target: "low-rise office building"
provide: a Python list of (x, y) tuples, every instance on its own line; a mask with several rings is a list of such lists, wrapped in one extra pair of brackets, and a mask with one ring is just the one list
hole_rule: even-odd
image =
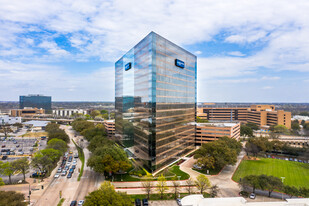
[(196, 127), (196, 136), (195, 141), (196, 145), (200, 145), (207, 142), (217, 140), (221, 137), (225, 136), (238, 140), (240, 137), (240, 122), (222, 122), (218, 123), (195, 123)]
[(283, 125), (290, 129), (291, 127), (291, 112), (287, 112), (282, 110), (275, 110), (275, 105), (252, 105), (249, 107), (228, 107), (224, 108), (220, 107), (221, 108), (212, 106), (202, 107), (197, 109), (197, 115), (202, 119), (218, 121), (234, 121), (249, 122), (257, 124), (260, 128), (265, 129), (269, 128), (270, 126), (277, 125)]
[(115, 120), (106, 120), (105, 122), (104, 120), (104, 125), (108, 136), (110, 137), (115, 135)]
[(75, 115), (76, 114), (81, 114), (85, 115), (89, 113), (88, 112), (87, 110), (79, 109), (56, 109), (52, 111), (52, 114), (58, 117), (70, 117)]
[(45, 110), (41, 108), (42, 109), (34, 108), (27, 108), (27, 107), (23, 109), (12, 109), (11, 112), (11, 116), (14, 117), (31, 117), (33, 116), (45, 114)]
[(4, 125), (8, 124), (10, 125), (18, 123), (21, 123), (22, 120), (21, 117), (11, 117), (8, 115), (1, 115), (0, 118), (0, 125)]

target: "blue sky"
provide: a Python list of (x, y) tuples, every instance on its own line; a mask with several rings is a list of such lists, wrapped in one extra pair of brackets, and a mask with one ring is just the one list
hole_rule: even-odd
[(17, 100), (19, 95), (39, 93), (52, 96), (54, 101), (114, 101), (114, 62), (150, 32), (154, 31), (198, 56), (198, 101), (219, 102), (309, 102), (309, 1), (305, 0), (292, 1), (288, 0), (230, 0), (197, 0), (193, 1), (185, 0), (170, 1), (164, 0), (145, 1), (137, 0), (96, 1), (68, 0), (64, 1), (36, 0), (25, 1), (19, 0), (12, 1), (0, 0), (0, 76), (1, 80), (0, 101)]

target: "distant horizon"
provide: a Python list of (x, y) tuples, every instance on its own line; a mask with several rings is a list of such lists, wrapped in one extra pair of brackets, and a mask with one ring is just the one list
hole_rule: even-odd
[[(204, 102), (200, 101), (196, 103), (198, 104), (199, 103), (221, 103), (219, 104), (228, 103), (245, 104), (309, 104), (309, 102), (233, 102), (235, 101), (227, 102)], [(62, 102), (69, 102), (76, 103), (80, 102), (97, 103), (115, 103), (115, 101), (80, 101), (76, 100), (70, 101), (60, 101), (56, 100), (58, 101), (52, 101), (52, 103), (55, 102), (55, 103)], [(20, 101), (10, 100), (0, 100), (1, 103), (10, 102), (14, 102), (18, 103)]]

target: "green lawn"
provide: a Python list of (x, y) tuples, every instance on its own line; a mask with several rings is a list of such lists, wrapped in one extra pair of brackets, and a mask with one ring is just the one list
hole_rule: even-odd
[(309, 187), (309, 164), (283, 160), (274, 159), (266, 158), (262, 158), (256, 161), (254, 160), (243, 160), (236, 171), (232, 179), (238, 182), (240, 178), (251, 174), (258, 175), (262, 174), (275, 176), (280, 178), (285, 176), (284, 184), (292, 186), (301, 187)]

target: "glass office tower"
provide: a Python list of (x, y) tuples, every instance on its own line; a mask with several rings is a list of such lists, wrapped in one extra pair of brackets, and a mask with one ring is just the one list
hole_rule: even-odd
[(51, 113), (52, 110), (51, 105), (51, 96), (35, 95), (30, 95), (26, 96), (20, 96), (19, 99), (19, 107), (20, 109), (24, 109), (26, 107), (41, 108), (45, 109), (46, 114), (47, 113)]
[(136, 160), (141, 163), (150, 170), (154, 171), (170, 163), (186, 153), (194, 149), (195, 132), (195, 128), (188, 123), (195, 121), (196, 103), (196, 56), (190, 53), (178, 46), (155, 33), (153, 31), (115, 63), (115, 81), (116, 137), (119, 141), (133, 153)]

